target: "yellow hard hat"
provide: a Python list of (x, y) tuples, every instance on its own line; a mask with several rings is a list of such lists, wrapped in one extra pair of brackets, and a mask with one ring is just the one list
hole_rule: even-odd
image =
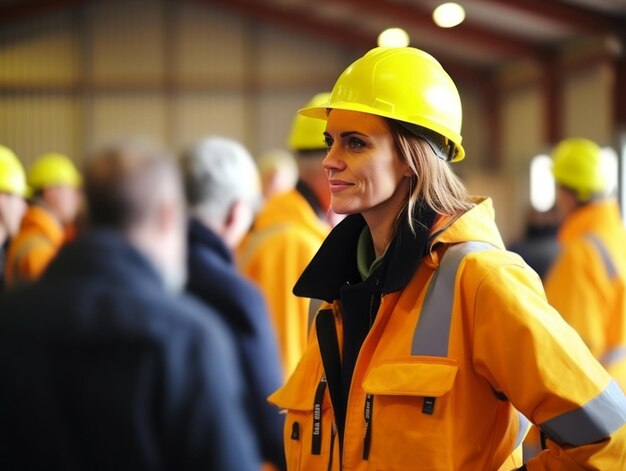
[[(325, 130), (325, 122), (318, 119), (310, 118), (299, 114), (294, 118), (288, 143), (289, 148), (297, 151), (320, 150), (326, 149), (326, 146), (323, 134)], [(330, 96), (330, 92), (324, 92), (316, 95), (304, 106), (308, 107), (316, 107), (328, 102)]]
[(603, 164), (600, 146), (591, 141), (583, 138), (569, 138), (560, 142), (552, 152), (553, 162), (552, 171), (557, 184), (575, 190), (580, 201), (587, 201), (592, 195), (605, 192), (609, 185), (607, 171)]
[(396, 120), (414, 134), (425, 139), (440, 158), (450, 161), (461, 161), (466, 153), (461, 145), (462, 108), (459, 94), (453, 81), (438, 62), (432, 56), (421, 50), (410, 47), (395, 48), (387, 47), (378, 47), (371, 50), (348, 67), (338, 79), (327, 102), (316, 106), (309, 106), (299, 111), (302, 115), (327, 120), (327, 109), (341, 109), (368, 113)]
[(76, 188), (80, 187), (82, 183), (82, 179), (80, 174), (68, 156), (56, 153), (51, 153), (40, 156), (30, 168), (28, 172), (27, 179), (29, 186), (36, 191), (47, 187), (56, 186), (68, 186)]
[(22, 197), (26, 196), (27, 188), (24, 168), (17, 157), (9, 148), (0, 145), (0, 192), (10, 193)]

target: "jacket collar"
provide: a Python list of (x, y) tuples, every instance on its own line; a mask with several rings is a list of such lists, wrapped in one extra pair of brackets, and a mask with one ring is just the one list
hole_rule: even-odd
[(34, 229), (43, 234), (56, 246), (60, 246), (64, 240), (64, 230), (60, 221), (55, 217), (53, 213), (44, 206), (39, 204), (30, 205), (23, 218), (21, 225), (21, 229), (27, 230)]
[[(313, 259), (304, 271), (292, 291), (298, 296), (320, 299), (330, 302), (339, 298), (339, 291), (344, 285), (359, 283), (361, 279), (357, 266), (357, 246), (359, 237), (366, 223), (362, 215), (356, 214), (347, 217), (332, 230)], [(428, 247), (428, 236), (436, 215), (432, 211), (424, 209), (415, 213), (415, 235), (411, 230), (406, 219), (402, 218), (396, 234), (389, 247), (383, 260), (385, 274), (380, 290), (381, 294), (397, 291), (405, 287), (411, 279)]]
[(209, 248), (212, 252), (216, 254), (225, 262), (232, 265), (234, 261), (232, 252), (215, 232), (193, 217), (189, 222), (188, 229), (188, 235), (189, 245), (192, 250), (197, 246), (201, 246)]
[(621, 225), (621, 217), (619, 207), (616, 200), (610, 199), (587, 204), (577, 209), (566, 218), (558, 232), (558, 238), (561, 243), (568, 243), (584, 234), (592, 231), (597, 232), (605, 228), (613, 227)]

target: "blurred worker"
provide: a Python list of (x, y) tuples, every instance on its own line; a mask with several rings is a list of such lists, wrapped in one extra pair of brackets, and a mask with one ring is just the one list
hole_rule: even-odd
[(275, 149), (262, 154), (256, 161), (260, 174), (263, 197), (266, 200), (277, 194), (292, 190), (296, 185), (298, 178), (298, 168), (294, 157), (289, 151), (281, 149)]
[(5, 255), (10, 239), (16, 235), (19, 229), (20, 224), (27, 207), (26, 203), (24, 199), (26, 192), (26, 182), (24, 168), (18, 159), (12, 151), (6, 147), (0, 145), (0, 293), (4, 287), (4, 263)]
[(562, 250), (546, 280), (546, 293), (549, 301), (579, 333), (591, 351), (626, 391), (626, 233), (616, 199), (608, 196), (609, 176), (598, 145), (586, 139), (570, 138), (559, 143), (553, 151), (553, 173), (557, 185), (556, 204), (564, 219), (558, 235)]
[[(251, 232), (242, 245), (239, 252), (240, 267), (245, 274), (258, 284), (266, 297), (276, 330), (281, 357), (286, 376), (292, 372), (303, 353), (307, 340), (309, 309), (309, 300), (294, 296), (292, 290), (297, 279), (316, 252), (330, 229), (326, 218), (330, 202), (330, 194), (325, 174), (321, 164), (326, 153), (326, 146), (323, 140), (324, 122), (297, 115), (293, 123), (288, 143), (296, 156), (300, 176), (294, 190), (279, 194), (268, 200), (255, 221)], [(312, 106), (327, 101), (329, 93), (319, 93), (307, 105)]]
[(509, 250), (519, 254), (526, 262), (529, 266), (535, 270), (542, 280), (545, 278), (559, 251), (559, 246), (556, 236), (558, 225), (555, 208), (545, 212), (541, 212), (531, 208), (528, 213), (524, 238), (509, 246)]
[(251, 156), (240, 143), (222, 137), (212, 137), (200, 141), (186, 151), (181, 160), (186, 194), (191, 216), (188, 232), (189, 248), (188, 257), (189, 277), (187, 287), (189, 291), (220, 313), (234, 336), (241, 366), (244, 373), (246, 410), (255, 428), (257, 440), (264, 460), (272, 463), (281, 469), (285, 468), (282, 434), (284, 419), (279, 410), (267, 402), (267, 397), (282, 384), (282, 373), (275, 336), (263, 297), (256, 287), (237, 272), (232, 253), (249, 229), (261, 198), (258, 172)]
[(75, 221), (81, 202), (80, 188), (81, 184), (81, 176), (70, 159), (62, 154), (47, 154), (38, 158), (28, 171), (27, 182), (33, 194), (31, 204), (23, 219), (19, 232), (10, 245), (6, 262), (6, 284), (10, 286), (34, 280), (40, 276), (66, 239), (66, 231)]
[(317, 313), (310, 343), (292, 376), (269, 400), (287, 411), (285, 434), (287, 461), (292, 470), (433, 470), (508, 471), (521, 468), (521, 442), (527, 430), (525, 415), (545, 431), (550, 446), (522, 469), (535, 470), (626, 469), (626, 396), (585, 347), (579, 336), (546, 301), (540, 279), (519, 256), (505, 250), (494, 220), (493, 206), (489, 198), (470, 198), (450, 166), (465, 157), (461, 133), (462, 109), (455, 83), (433, 57), (417, 48), (380, 48), (372, 49), (341, 74), (328, 101), (299, 112), (326, 121), (325, 135), (329, 150), (323, 163), (330, 185), (333, 210), (349, 215), (333, 229), (294, 287), (294, 294), (326, 300)]
[(85, 187), (88, 207), (87, 234), (64, 247), (38, 282), (15, 289), (0, 298), (0, 468), (5, 469), (130, 469), (258, 470), (259, 464), (249, 428), (240, 406), (241, 378), (229, 334), (215, 313), (180, 294), (185, 281), (185, 211), (182, 184), (173, 159), (150, 150), (128, 147), (107, 149), (86, 164)]

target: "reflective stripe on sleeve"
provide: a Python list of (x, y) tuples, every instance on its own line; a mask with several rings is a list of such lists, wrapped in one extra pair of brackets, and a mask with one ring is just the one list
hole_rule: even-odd
[(597, 442), (608, 437), (626, 423), (626, 397), (615, 381), (611, 381), (605, 390), (590, 401), (579, 408), (563, 414), (547, 421), (539, 425), (549, 438), (560, 445), (580, 446)]
[(615, 278), (617, 275), (617, 270), (608, 251), (603, 243), (596, 235), (589, 233), (585, 237), (592, 243), (599, 253), (603, 261), (608, 278), (611, 279)]
[(483, 242), (466, 242), (449, 247), (444, 255), (425, 296), (418, 323), (415, 330), (412, 346), (412, 355), (419, 355), (445, 357), (448, 355), (448, 347), (454, 299), (454, 288), (457, 271), (462, 260), (467, 254), (495, 248), (491, 245)]

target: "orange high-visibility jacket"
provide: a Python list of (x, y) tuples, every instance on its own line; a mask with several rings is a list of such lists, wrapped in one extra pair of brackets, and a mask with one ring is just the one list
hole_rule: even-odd
[[(549, 438), (549, 449), (527, 463), (527, 470), (626, 469), (626, 397), (589, 351), (578, 335), (547, 302), (539, 278), (516, 254), (505, 251), (493, 219), (492, 203), (485, 199), (456, 220), (439, 218), (432, 230), (429, 249), (407, 284), (400, 290), (383, 295), (373, 323), (357, 358), (347, 403), (343, 444), (339, 443), (334, 422), (333, 389), (321, 358), (328, 352), (328, 333), (335, 329), (339, 351), (342, 347), (342, 311), (339, 301), (321, 306), (306, 352), (288, 382), (270, 397), (270, 401), (288, 412), (284, 436), (289, 470), (464, 470), (473, 471), (512, 470), (522, 466), (520, 445), (528, 426), (521, 413), (543, 429)], [(332, 270), (334, 261), (316, 258), (311, 262)], [(343, 222), (333, 232), (343, 229)]]
[(287, 376), (293, 371), (307, 344), (309, 299), (297, 298), (292, 292), (293, 287), (304, 269), (313, 257), (331, 228), (319, 219), (308, 202), (296, 189), (275, 196), (269, 200), (255, 221), (254, 228), (243, 243), (238, 252), (239, 265), (242, 272), (258, 285), (265, 296), (277, 335), (280, 353)]
[(576, 210), (564, 222), (558, 234), (562, 249), (546, 280), (545, 287), (548, 300), (580, 335), (595, 356), (615, 378), (622, 388), (626, 388), (626, 233), (616, 200), (588, 204)]
[(62, 225), (47, 209), (37, 205), (31, 205), (23, 217), (19, 232), (10, 244), (6, 259), (5, 276), (7, 287), (34, 280), (40, 276), (61, 246), (65, 237)]

